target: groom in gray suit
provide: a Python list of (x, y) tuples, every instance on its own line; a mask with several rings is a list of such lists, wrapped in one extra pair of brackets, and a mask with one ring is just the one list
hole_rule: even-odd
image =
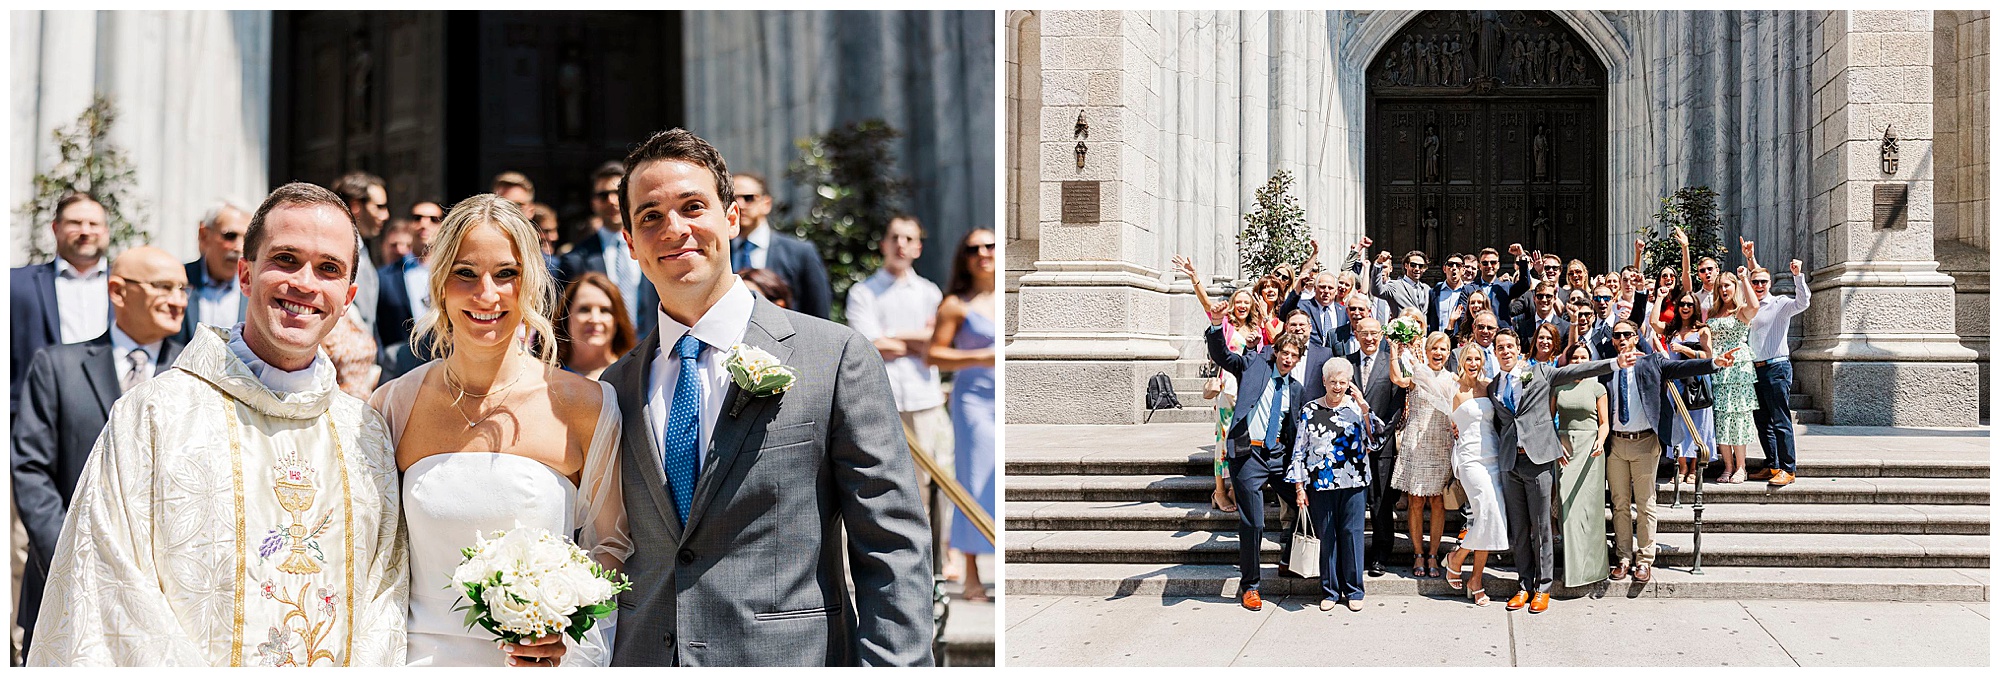
[[(863, 336), (843, 326), (779, 308), (752, 293), (731, 270), (729, 242), (738, 232), (738, 214), (725, 161), (709, 143), (682, 129), (657, 133), (625, 158), (626, 176), (620, 186), (628, 246), (660, 296), (657, 326), (648, 338), (606, 372), (624, 416), (621, 481), (635, 551), (624, 565), (634, 587), (621, 595), (614, 666), (931, 666), (930, 529), (880, 354)], [(727, 365), (739, 345), (760, 350), (796, 370), (797, 379), (783, 392), (744, 389), (732, 381)]]
[(1495, 340), (1493, 350), (1500, 370), (1487, 389), (1495, 410), (1494, 425), (1501, 449), (1499, 464), (1513, 554), (1521, 589), (1506, 605), (1510, 611), (1530, 605), (1531, 614), (1547, 610), (1553, 579), (1553, 532), (1551, 518), (1556, 462), (1564, 453), (1556, 432), (1551, 407), (1553, 388), (1610, 373), (1614, 367), (1630, 367), (1636, 360), (1636, 353), (1624, 353), (1620, 357), (1558, 367), (1547, 363), (1516, 365), (1520, 354), (1520, 337), (1510, 329), (1502, 329)]

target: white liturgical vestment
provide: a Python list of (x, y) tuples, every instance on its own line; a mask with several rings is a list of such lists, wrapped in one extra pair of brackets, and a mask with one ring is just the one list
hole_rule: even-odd
[(309, 385), (298, 392), (275, 392), (232, 352), (225, 330), (203, 325), (172, 368), (120, 397), (85, 466), (59, 538), (29, 661), (30, 665), (151, 666), (393, 666), (404, 662), (408, 556), (399, 538), (399, 480), (384, 421), (362, 401), (340, 392), (324, 355), (314, 364)]

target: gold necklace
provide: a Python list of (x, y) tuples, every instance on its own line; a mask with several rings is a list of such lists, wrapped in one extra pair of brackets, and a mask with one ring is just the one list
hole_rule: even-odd
[(455, 377), (452, 371), (447, 366), (444, 376), (446, 382), (457, 394), (451, 406), (466, 421), (468, 430), (475, 428), (478, 424), (483, 423), (503, 409), (504, 398), (476, 421), (472, 420), (462, 409), (460, 403), (464, 398), (482, 399), (504, 394), (519, 381), (522, 375), (518, 374), (505, 385), (498, 388), (490, 389), (486, 393), (475, 395), (465, 390)]

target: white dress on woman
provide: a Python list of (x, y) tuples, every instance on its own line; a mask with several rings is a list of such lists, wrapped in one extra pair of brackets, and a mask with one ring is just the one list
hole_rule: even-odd
[[(464, 601), (462, 590), (450, 584), (451, 574), (463, 560), (460, 550), (473, 544), (480, 535), (515, 528), (540, 528), (572, 538), (601, 562), (621, 562), (631, 552), (617, 470), (621, 417), (611, 385), (603, 383), (603, 403), (582, 470), (582, 488), (540, 461), (525, 456), (495, 452), (448, 452), (423, 456), (402, 473), (403, 510), (410, 551), (410, 594), (407, 620), (409, 666), (504, 666), (506, 657), (492, 634), (481, 627), (466, 628), (464, 610), (452, 610)], [(392, 446), (398, 446), (424, 378), (439, 361), (433, 361), (381, 387), (370, 401), (389, 423)], [(561, 666), (604, 666), (610, 663), (616, 613), (588, 630), (581, 643), (564, 637), (568, 647)]]
[(1490, 398), (1479, 396), (1459, 405), (1450, 415), (1459, 431), (1453, 446), (1452, 459), (1456, 477), (1466, 492), (1470, 508), (1465, 537), (1459, 546), (1470, 550), (1485, 551), (1507, 550), (1509, 546), (1506, 512), (1500, 482), (1498, 438), (1493, 425), (1494, 410)]

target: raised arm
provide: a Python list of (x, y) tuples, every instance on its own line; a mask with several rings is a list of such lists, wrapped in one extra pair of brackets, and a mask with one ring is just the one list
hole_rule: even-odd
[[(1509, 245), (1509, 254), (1515, 258), (1515, 267), (1514, 280), (1507, 288), (1507, 298), (1505, 302), (1510, 303), (1514, 299), (1530, 289), (1535, 276), (1530, 273), (1530, 260), (1519, 243)], [(1499, 309), (1500, 299), (1493, 299), (1497, 313)]]
[(1413, 380), (1410, 376), (1404, 373), (1403, 362), (1404, 355), (1401, 343), (1384, 339), (1390, 349), (1391, 363), (1394, 368), (1390, 369), (1390, 379), (1396, 387), (1407, 389), (1412, 386)]
[(1314, 274), (1313, 269), (1320, 254), (1320, 247), (1316, 238), (1310, 241), (1311, 247), (1311, 252), (1308, 257), (1300, 266), (1291, 287), (1290, 292), (1296, 294), (1302, 290), (1304, 281)]
[(1173, 265), (1191, 280), (1197, 298), (1205, 313), (1211, 316), (1220, 315), (1226, 315), (1227, 306), (1225, 301), (1215, 301), (1211, 300), (1199, 275), (1192, 261), (1184, 255), (1178, 255), (1173, 258)]
[(1673, 228), (1673, 237), (1680, 246), (1681, 252), (1681, 265), (1678, 272), (1681, 278), (1681, 288), (1691, 292), (1695, 289), (1692, 284), (1691, 256), (1689, 240), (1685, 231), (1679, 228)]
[(1240, 378), (1247, 363), (1243, 356), (1228, 349), (1223, 335), (1220, 318), (1211, 318), (1211, 325), (1206, 331), (1204, 336), (1210, 357), (1220, 368)]
[(1739, 242), (1745, 261), (1745, 266), (1747, 270), (1754, 271), (1759, 268), (1755, 258), (1755, 243), (1739, 236)]
[(1790, 262), (1790, 270), (1793, 279), (1795, 300), (1791, 307), (1791, 313), (1795, 314), (1809, 308), (1811, 292), (1802, 268), (1802, 261), (1793, 258)]

